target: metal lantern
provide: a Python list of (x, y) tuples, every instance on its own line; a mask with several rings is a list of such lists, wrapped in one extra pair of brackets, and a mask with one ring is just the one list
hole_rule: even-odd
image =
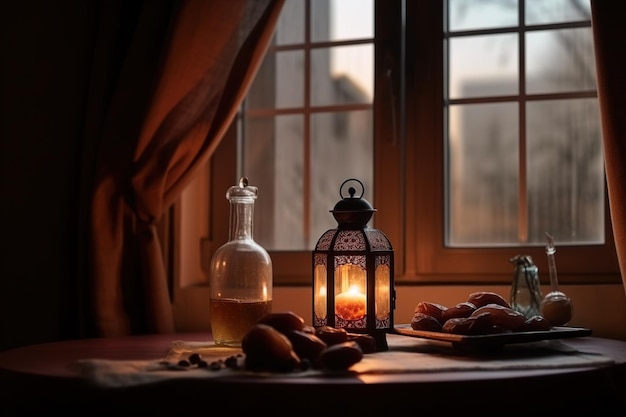
[[(317, 327), (328, 326), (338, 328), (344, 328), (347, 332), (369, 334), (375, 338), (379, 352), (388, 349), (386, 334), (394, 328), (393, 313), (395, 306), (394, 265), (394, 252), (391, 244), (383, 232), (366, 226), (375, 211), (367, 200), (363, 199), (364, 189), (362, 182), (356, 179), (348, 179), (341, 184), (340, 191), (341, 199), (331, 212), (338, 223), (337, 228), (326, 231), (319, 239), (313, 252), (313, 325)], [(346, 186), (353, 183), (359, 186), (361, 191), (360, 196), (355, 196), (357, 191), (352, 185), (347, 189), (349, 196), (344, 196)]]

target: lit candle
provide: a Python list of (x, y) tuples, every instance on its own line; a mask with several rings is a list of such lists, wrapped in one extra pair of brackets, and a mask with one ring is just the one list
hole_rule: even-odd
[(345, 320), (358, 320), (365, 316), (366, 312), (366, 296), (359, 291), (358, 288), (353, 286), (348, 289), (347, 291), (337, 295), (335, 301), (335, 312)]

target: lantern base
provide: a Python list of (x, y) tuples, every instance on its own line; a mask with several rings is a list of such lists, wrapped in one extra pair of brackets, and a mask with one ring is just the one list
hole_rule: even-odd
[(386, 351), (389, 349), (386, 337), (386, 333), (384, 332), (372, 332), (374, 333), (370, 334), (374, 339), (376, 343), (376, 351), (379, 352)]

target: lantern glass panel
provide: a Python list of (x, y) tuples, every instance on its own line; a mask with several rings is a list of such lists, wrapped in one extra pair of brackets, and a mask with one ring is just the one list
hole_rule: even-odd
[(314, 295), (314, 322), (316, 326), (323, 326), (327, 324), (327, 290), (326, 283), (327, 277), (326, 256), (322, 254), (315, 254), (314, 283), (313, 293)]
[(340, 327), (364, 327), (366, 313), (367, 311), (367, 273), (365, 267), (365, 256), (338, 256), (334, 259), (336, 263), (335, 270), (335, 308), (336, 320)]
[[(389, 327), (390, 314), (391, 310), (390, 283), (390, 269), (388, 263), (389, 256), (384, 257), (377, 257), (377, 265), (375, 273), (375, 300), (376, 322), (376, 328), (385, 328)], [(387, 263), (379, 263), (379, 258), (387, 258)]]

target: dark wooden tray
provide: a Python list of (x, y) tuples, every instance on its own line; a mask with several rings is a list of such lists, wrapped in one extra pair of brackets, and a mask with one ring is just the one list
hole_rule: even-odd
[(499, 346), (507, 344), (535, 342), (545, 340), (571, 338), (588, 336), (593, 333), (590, 329), (578, 327), (554, 327), (550, 330), (544, 331), (515, 332), (495, 334), (479, 335), (465, 335), (439, 332), (415, 330), (411, 328), (410, 324), (397, 324), (392, 332), (400, 335), (446, 342), (450, 342), (456, 347), (487, 346)]

